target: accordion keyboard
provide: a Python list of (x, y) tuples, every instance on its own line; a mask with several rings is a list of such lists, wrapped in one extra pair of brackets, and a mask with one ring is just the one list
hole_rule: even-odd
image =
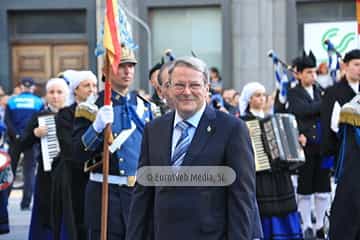
[(252, 120), (250, 121), (246, 121), (247, 127), (248, 127), (252, 145), (254, 151), (255, 163), (256, 170), (257, 172), (271, 169), (270, 161), (268, 156), (265, 150), (262, 138), (262, 133), (259, 121), (257, 120)]
[(53, 159), (57, 156), (60, 151), (60, 149), (57, 137), (56, 132), (55, 118), (54, 115), (49, 115), (45, 116), (42, 116), (38, 118), (39, 127), (40, 126), (47, 126), (48, 130), (48, 134), (45, 136), (41, 138), (41, 148), (43, 161), (44, 171), (49, 171), (51, 170), (51, 166)]

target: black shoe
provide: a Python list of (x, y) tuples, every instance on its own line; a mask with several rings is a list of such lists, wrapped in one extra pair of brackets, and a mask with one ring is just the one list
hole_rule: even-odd
[(313, 229), (309, 228), (307, 228), (304, 233), (304, 240), (314, 240), (314, 234)]
[(324, 227), (323, 229), (323, 227), (319, 229), (316, 231), (316, 238), (319, 239), (325, 239)]

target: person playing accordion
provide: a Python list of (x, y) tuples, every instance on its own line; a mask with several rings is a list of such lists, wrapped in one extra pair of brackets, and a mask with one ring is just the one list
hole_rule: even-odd
[[(302, 233), (300, 219), (297, 212), (297, 208), (294, 191), (289, 171), (285, 168), (273, 167), (270, 169), (256, 172), (256, 197), (259, 208), (262, 226), (264, 235), (264, 239), (302, 239)], [(240, 112), (241, 118), (247, 122), (256, 119), (262, 119), (266, 117), (264, 112), (265, 100), (265, 87), (257, 82), (250, 82), (243, 87), (240, 98)]]
[[(53, 239), (53, 233), (51, 228), (50, 215), (51, 203), (50, 199), (52, 188), (51, 164), (50, 159), (44, 159), (42, 154), (46, 149), (40, 149), (40, 142), (42, 138), (49, 136), (50, 128), (48, 125), (39, 125), (39, 119), (46, 116), (50, 119), (62, 108), (65, 106), (69, 91), (68, 86), (64, 79), (58, 78), (53, 78), (48, 81), (46, 85), (46, 94), (45, 98), (47, 103), (44, 110), (34, 115), (28, 124), (21, 139), (21, 144), (25, 149), (32, 148), (36, 149), (36, 155), (38, 164), (35, 184), (34, 201), (31, 218), (29, 233), (29, 240), (46, 239)], [(62, 239), (67, 239), (64, 230)]]

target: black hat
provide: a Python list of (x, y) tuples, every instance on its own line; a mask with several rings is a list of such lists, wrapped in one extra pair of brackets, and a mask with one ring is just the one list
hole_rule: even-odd
[(299, 64), (298, 63), (301, 59), (301, 57), (298, 57), (294, 58), (291, 62), (291, 67), (295, 67)]
[(21, 79), (20, 83), (24, 86), (28, 88), (32, 87), (34, 84), (35, 86), (35, 84), (34, 80), (30, 77), (25, 77)]
[(304, 50), (302, 57), (299, 57), (293, 60), (293, 64), (295, 68), (296, 67), (297, 72), (302, 72), (304, 69), (309, 68), (315, 68), (316, 66), (316, 59), (314, 55), (310, 49), (309, 55), (306, 55), (306, 53)]
[(156, 70), (160, 70), (163, 64), (161, 63), (157, 63), (150, 69), (149, 74), (149, 80), (150, 80), (152, 75)]
[(343, 61), (345, 63), (347, 63), (354, 59), (360, 59), (360, 49), (354, 49), (350, 51), (345, 54)]

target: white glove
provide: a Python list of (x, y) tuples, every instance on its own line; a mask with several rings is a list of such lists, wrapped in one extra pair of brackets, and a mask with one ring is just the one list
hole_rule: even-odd
[(96, 132), (100, 133), (101, 132), (102, 132), (106, 125), (106, 124), (111, 123), (113, 123), (114, 119), (113, 107), (111, 106), (102, 106), (97, 113), (95, 121), (93, 122), (93, 126)]

